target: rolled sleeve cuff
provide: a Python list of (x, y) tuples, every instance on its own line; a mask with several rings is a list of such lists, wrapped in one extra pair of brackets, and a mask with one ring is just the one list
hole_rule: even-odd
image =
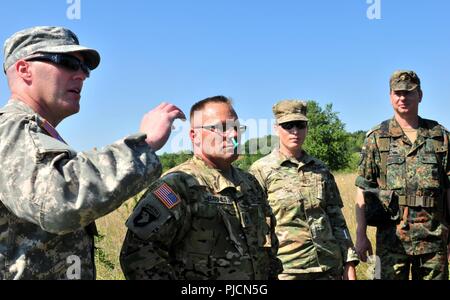
[(352, 262), (356, 266), (358, 265), (360, 261), (356, 252), (354, 248), (349, 248), (343, 258), (344, 264), (347, 263)]
[(370, 181), (363, 177), (364, 176), (359, 176), (356, 178), (355, 185), (358, 187), (364, 190), (366, 189), (373, 188), (377, 188), (378, 186), (379, 185), (375, 182)]
[(125, 139), (124, 137), (124, 142), (127, 146), (131, 147), (136, 145), (141, 146), (146, 146), (150, 148), (151, 150), (151, 148), (146, 142), (147, 135), (143, 133), (135, 133), (135, 134), (128, 136)]

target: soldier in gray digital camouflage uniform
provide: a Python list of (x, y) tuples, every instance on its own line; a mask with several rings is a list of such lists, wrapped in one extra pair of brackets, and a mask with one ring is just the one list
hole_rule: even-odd
[[(357, 222), (357, 231), (356, 248), (363, 262), (374, 251), (366, 233), (367, 224), (377, 227), (376, 253), (381, 263), (380, 279), (399, 280), (407, 280), (411, 277), (415, 280), (448, 280), (448, 245), (450, 206), (450, 167), (449, 132), (436, 121), (420, 118), (419, 108), (423, 95), (419, 78), (413, 70), (398, 70), (393, 73), (390, 80), (390, 98), (394, 113), (394, 117), (381, 123), (368, 132), (363, 147), (356, 181), (357, 191), (356, 204)], [(372, 202), (367, 196), (372, 189), (378, 194), (376, 201), (384, 214), (374, 214)], [(376, 220), (369, 216), (380, 215)]]
[(276, 130), (280, 139), (280, 148), (275, 150), (269, 155), (257, 161), (251, 166), (250, 171), (256, 177), (267, 194), (269, 203), (273, 210), (277, 220), (276, 232), (280, 243), (278, 256), (283, 263), (284, 272), (278, 277), (283, 280), (356, 279), (355, 267), (359, 261), (356, 254), (344, 217), (341, 211), (343, 204), (333, 176), (323, 162), (307, 154), (302, 148), (307, 132), (306, 102), (294, 100), (285, 100), (274, 105), (273, 110), (276, 120)]
[(178, 108), (169, 104), (162, 104), (144, 116), (139, 133), (125, 138), (101, 149), (77, 153), (66, 144), (55, 128), (64, 118), (79, 112), (80, 94), (85, 80), (91, 71), (99, 65), (100, 57), (97, 51), (79, 45), (78, 39), (74, 33), (63, 27), (31, 27), (16, 33), (6, 40), (4, 47), (4, 69), (11, 92), (11, 99), (0, 112), (0, 279), (95, 279), (93, 236), (96, 232), (94, 220), (109, 213), (121, 205), (127, 199), (141, 191), (160, 175), (161, 166), (155, 152), (167, 141), (173, 119), (185, 116)]
[(139, 202), (127, 222), (128, 231), (122, 249), (120, 258), (122, 269), (127, 279), (147, 279), (224, 280), (228, 279), (259, 280), (276, 279), (281, 269), (281, 263), (276, 257), (278, 242), (275, 232), (275, 219), (264, 194), (255, 178), (249, 174), (230, 165), (238, 156), (237, 152), (240, 134), (244, 127), (239, 124), (236, 114), (229, 100), (221, 95), (200, 101), (192, 107), (190, 136), (194, 150), (194, 157), (186, 162), (170, 170), (151, 186)]

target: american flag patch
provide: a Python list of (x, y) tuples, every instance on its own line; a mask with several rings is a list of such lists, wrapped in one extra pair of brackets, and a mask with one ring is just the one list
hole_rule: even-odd
[(181, 202), (181, 200), (171, 188), (165, 183), (153, 191), (153, 193), (167, 208), (171, 209)]

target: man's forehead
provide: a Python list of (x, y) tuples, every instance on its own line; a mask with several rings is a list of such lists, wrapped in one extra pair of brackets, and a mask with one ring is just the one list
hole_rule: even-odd
[(203, 110), (203, 115), (204, 117), (220, 119), (229, 119), (233, 120), (237, 119), (237, 116), (234, 110), (227, 109), (225, 110), (217, 110), (213, 108), (205, 108), (205, 110)]
[(198, 124), (202, 124), (209, 123), (213, 124), (220, 123), (228, 123), (226, 122), (232, 123), (237, 121), (238, 117), (232, 106), (224, 103), (209, 103), (201, 110), (195, 112), (193, 118), (194, 118), (193, 123)]

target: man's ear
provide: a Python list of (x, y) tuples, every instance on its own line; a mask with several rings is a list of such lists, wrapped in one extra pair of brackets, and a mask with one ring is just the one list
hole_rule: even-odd
[(192, 143), (193, 144), (199, 143), (198, 142), (198, 135), (196, 131), (192, 128), (191, 127), (189, 134), (190, 139)]
[(278, 137), (279, 135), (279, 125), (275, 124), (273, 126), (274, 132)]
[(20, 60), (14, 65), (15, 71), (16, 69), (17, 76), (21, 78), (27, 82), (31, 82), (32, 78), (32, 74), (31, 67), (30, 63), (24, 60)]
[(420, 88), (419, 90), (419, 104), (422, 100), (423, 96), (423, 92)]

